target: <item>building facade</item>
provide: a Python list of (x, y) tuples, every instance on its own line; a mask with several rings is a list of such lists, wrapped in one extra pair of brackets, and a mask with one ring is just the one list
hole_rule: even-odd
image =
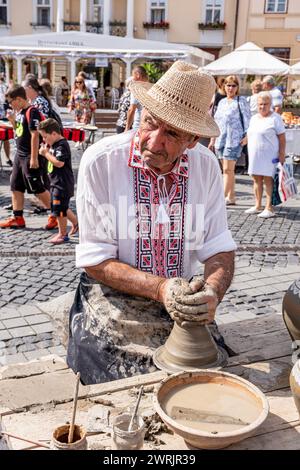
[[(252, 41), (278, 57), (294, 62), (300, 58), (300, 0), (96, 0), (0, 0), (0, 40), (3, 35), (38, 34), (54, 31), (60, 32), (74, 30), (88, 32), (108, 34), (192, 45), (214, 54), (216, 58), (227, 53), (247, 41)], [(54, 63), (35, 63), (29, 60), (24, 66), (28, 70), (47, 76), (55, 81), (60, 74), (68, 74), (67, 66), (61, 62), (57, 67)], [(122, 65), (119, 70), (115, 65), (113, 75), (122, 79)], [(96, 73), (91, 64), (78, 64)], [(22, 2), (22, 10), (20, 15), (20, 1)]]

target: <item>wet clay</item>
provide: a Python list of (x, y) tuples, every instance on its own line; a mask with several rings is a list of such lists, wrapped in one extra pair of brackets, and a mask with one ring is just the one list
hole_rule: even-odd
[(113, 443), (112, 450), (137, 450), (142, 449), (144, 441), (145, 429), (145, 425), (143, 420), (141, 416), (136, 416), (136, 421), (133, 425), (131, 431), (128, 431), (129, 426), (131, 419), (131, 415), (126, 413), (125, 413), (116, 417), (113, 426), (113, 430), (112, 439)]
[(261, 406), (252, 396), (240, 388), (228, 385), (223, 382), (217, 383), (212, 382), (205, 383), (182, 385), (174, 388), (165, 396), (162, 403), (162, 407), (166, 414), (178, 423), (191, 428), (217, 434), (221, 432), (228, 432), (240, 429), (248, 425), (253, 422), (258, 418), (261, 411)]

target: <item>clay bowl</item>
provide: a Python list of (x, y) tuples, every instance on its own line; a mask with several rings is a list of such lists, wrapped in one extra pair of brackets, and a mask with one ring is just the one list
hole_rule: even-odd
[(219, 371), (202, 369), (194, 372), (183, 372), (170, 376), (162, 381), (154, 397), (154, 406), (156, 411), (167, 426), (184, 439), (189, 448), (214, 449), (224, 448), (232, 444), (240, 441), (254, 434), (256, 430), (264, 421), (268, 415), (269, 407), (266, 397), (258, 388), (249, 382), (235, 375)]

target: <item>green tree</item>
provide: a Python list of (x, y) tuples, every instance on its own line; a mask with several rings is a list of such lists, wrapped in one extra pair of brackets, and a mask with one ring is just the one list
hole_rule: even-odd
[(143, 64), (143, 68), (144, 67), (146, 71), (150, 82), (153, 83), (154, 83), (160, 79), (164, 72), (161, 70), (159, 66), (152, 62), (148, 62), (148, 63)]

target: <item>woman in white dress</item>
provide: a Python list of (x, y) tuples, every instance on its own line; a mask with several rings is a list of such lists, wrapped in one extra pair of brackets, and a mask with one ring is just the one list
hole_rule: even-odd
[[(255, 206), (244, 211), (249, 214), (257, 214), (261, 218), (267, 218), (274, 217), (275, 213), (272, 204), (273, 178), (276, 165), (278, 161), (283, 164), (285, 160), (285, 146), (286, 142), (285, 135), (285, 128), (281, 116), (271, 110), (272, 97), (269, 92), (260, 92), (257, 99), (258, 105), (258, 113), (251, 118), (249, 127), (247, 133), (249, 160), (249, 174), (253, 177), (255, 200)], [(266, 202), (265, 209), (262, 208), (263, 185), (265, 185), (266, 197)]]

